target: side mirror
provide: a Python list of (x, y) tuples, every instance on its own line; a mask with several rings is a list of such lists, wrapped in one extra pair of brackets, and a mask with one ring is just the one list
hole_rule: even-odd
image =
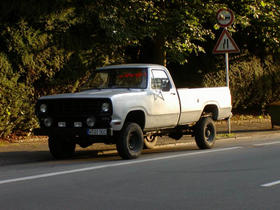
[(163, 92), (167, 92), (170, 91), (171, 87), (170, 81), (166, 81), (168, 82), (164, 82), (162, 85), (162, 90)]

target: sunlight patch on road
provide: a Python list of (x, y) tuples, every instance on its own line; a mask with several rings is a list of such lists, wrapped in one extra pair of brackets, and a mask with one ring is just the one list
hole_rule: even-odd
[(280, 141), (275, 141), (277, 142), (268, 142), (264, 143), (254, 144), (254, 146), (265, 146), (269, 145), (280, 144)]

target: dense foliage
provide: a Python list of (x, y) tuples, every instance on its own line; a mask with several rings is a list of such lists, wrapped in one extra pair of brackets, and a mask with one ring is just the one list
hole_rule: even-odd
[[(231, 59), (231, 87), (233, 95), (234, 107), (240, 109), (248, 109), (252, 107), (258, 107), (262, 108), (279, 97), (279, 77), (280, 29), (280, 1), (266, 0), (238, 0), (234, 1), (224, 0), (131, 0), (124, 1), (118, 0), (28, 0), (24, 1), (16, 0), (4, 1), (0, 2), (0, 102), (0, 137), (4, 137), (15, 131), (30, 131), (36, 124), (33, 108), (37, 98), (42, 95), (75, 90), (83, 79), (86, 73), (98, 66), (117, 63), (138, 62), (160, 63), (168, 66), (180, 86), (189, 86), (190, 82), (193, 86), (221, 84), (224, 76), (224, 64), (223, 56), (213, 56), (211, 52), (215, 43), (215, 38), (222, 32), (216, 22), (216, 13), (219, 8), (224, 7), (231, 8), (235, 13), (235, 21), (233, 26), (229, 28), (242, 53)], [(177, 75), (186, 75), (181, 77)]]
[[(229, 72), (232, 98), (233, 102), (233, 108), (239, 110), (248, 110), (254, 113), (260, 113), (260, 111), (265, 112), (266, 106), (274, 100), (274, 99), (279, 100), (280, 92), (280, 76), (279, 72), (280, 66), (280, 62), (274, 59), (270, 56), (265, 58), (263, 61), (259, 58), (252, 56), (245, 55), (244, 57), (238, 57), (238, 60), (234, 60)], [(225, 70), (221, 70), (217, 72), (212, 72), (204, 75), (204, 86), (210, 87), (219, 86), (225, 86), (225, 80), (226, 76), (225, 74)]]

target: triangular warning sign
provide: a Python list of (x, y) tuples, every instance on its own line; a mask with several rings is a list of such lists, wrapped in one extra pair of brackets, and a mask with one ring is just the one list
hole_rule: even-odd
[(214, 54), (227, 53), (239, 53), (240, 51), (238, 47), (233, 39), (229, 33), (226, 29), (224, 29), (217, 42), (214, 48), (213, 52)]

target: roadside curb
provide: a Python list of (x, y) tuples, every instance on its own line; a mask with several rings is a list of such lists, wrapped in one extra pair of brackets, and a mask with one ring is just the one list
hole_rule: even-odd
[(270, 136), (268, 137), (274, 136), (278, 136), (278, 134), (280, 138), (280, 130), (264, 130), (266, 131), (254, 132), (249, 132), (239, 133), (239, 132), (237, 133), (233, 132), (231, 133), (236, 135), (235, 137), (223, 138), (219, 138), (216, 140), (236, 140), (249, 139), (255, 137), (259, 137)]

